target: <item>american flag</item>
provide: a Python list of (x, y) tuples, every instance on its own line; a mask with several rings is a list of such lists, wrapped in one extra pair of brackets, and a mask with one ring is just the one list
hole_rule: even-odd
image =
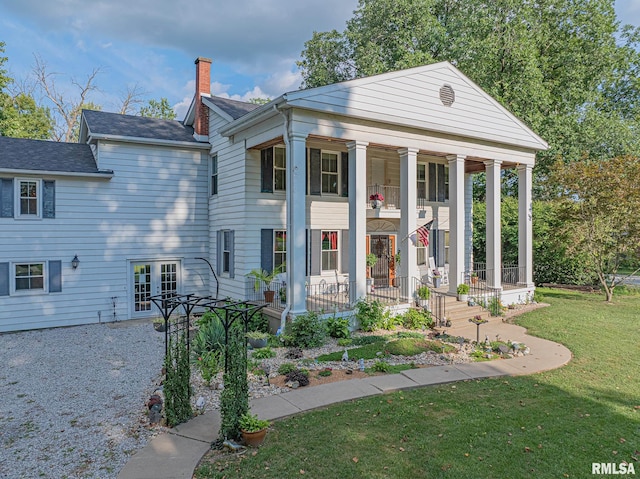
[(425, 247), (427, 247), (429, 243), (429, 236), (430, 230), (434, 220), (431, 221), (422, 226), (415, 230), (415, 234), (409, 235), (414, 245), (417, 245), (417, 238), (422, 242)]

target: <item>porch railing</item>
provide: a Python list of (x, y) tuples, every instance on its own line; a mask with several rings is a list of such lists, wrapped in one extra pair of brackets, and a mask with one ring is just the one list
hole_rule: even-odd
[(366, 196), (368, 208), (372, 208), (370, 197), (375, 194), (382, 195), (383, 199), (381, 209), (400, 209), (400, 189), (398, 186), (394, 186), (374, 184), (367, 186), (367, 196)]

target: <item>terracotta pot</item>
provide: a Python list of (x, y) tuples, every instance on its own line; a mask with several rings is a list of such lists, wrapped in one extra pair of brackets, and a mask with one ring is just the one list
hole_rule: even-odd
[(270, 303), (274, 301), (275, 293), (276, 292), (272, 290), (268, 290), (263, 292), (265, 301)]
[(241, 432), (243, 440), (247, 446), (256, 447), (260, 446), (263, 442), (267, 433), (267, 429), (265, 429), (255, 432), (247, 432), (243, 430)]

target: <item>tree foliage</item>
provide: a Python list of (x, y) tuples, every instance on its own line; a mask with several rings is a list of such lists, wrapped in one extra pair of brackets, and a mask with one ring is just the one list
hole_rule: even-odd
[(612, 301), (614, 288), (623, 281), (624, 277), (617, 274), (620, 266), (628, 256), (640, 254), (640, 182), (640, 159), (636, 157), (617, 157), (609, 160), (595, 161), (585, 161), (568, 166), (559, 161), (553, 172), (558, 183), (563, 185), (561, 215), (564, 227), (562, 229), (570, 239), (569, 251), (583, 256), (595, 273), (605, 293), (607, 301)]
[(163, 119), (173, 120), (177, 117), (173, 109), (170, 105), (168, 99), (164, 97), (159, 100), (150, 99), (145, 106), (141, 107), (139, 112), (140, 116), (145, 117), (149, 117)]
[(498, 0), (491, 2), (476, 0), (361, 0), (344, 31), (316, 32), (305, 45), (299, 65), (305, 87), (313, 87), (354, 78), (446, 60), (451, 62), (549, 142), (550, 150), (539, 153), (537, 175), (546, 178), (548, 167), (561, 157), (565, 162), (577, 161), (584, 157), (598, 158), (630, 154), (639, 148), (637, 104), (640, 97), (637, 76), (640, 64), (638, 31), (628, 26), (622, 27), (616, 19), (612, 0), (547, 0), (535, 2), (523, 2), (519, 0)]

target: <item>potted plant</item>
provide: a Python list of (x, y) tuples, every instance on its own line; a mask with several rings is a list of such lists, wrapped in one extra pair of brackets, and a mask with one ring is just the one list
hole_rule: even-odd
[(370, 293), (373, 288), (374, 282), (373, 278), (371, 276), (371, 269), (377, 264), (378, 258), (375, 254), (370, 253), (366, 255), (367, 275), (367, 292)]
[(462, 301), (465, 302), (468, 300), (468, 296), (470, 288), (469, 284), (462, 283), (458, 285), (457, 289), (458, 301)]
[(268, 428), (271, 423), (267, 420), (260, 420), (257, 416), (247, 412), (241, 416), (239, 423), (243, 440), (247, 446), (256, 447), (260, 446), (264, 440)]
[(384, 196), (380, 193), (376, 192), (376, 193), (370, 195), (369, 200), (371, 201), (371, 205), (373, 209), (379, 208), (381, 207), (384, 200)]
[(477, 284), (478, 280), (478, 275), (476, 272), (472, 272), (471, 275), (470, 280), (471, 278), (471, 284), (473, 285)]
[(264, 297), (266, 302), (273, 302), (275, 293), (271, 288), (271, 284), (277, 274), (281, 272), (282, 267), (280, 266), (269, 273), (265, 270), (261, 268), (257, 268), (250, 271), (246, 276), (254, 279), (254, 288), (257, 293), (260, 289), (261, 284), (265, 285), (264, 286)]
[(418, 305), (423, 308), (429, 310), (429, 300), (431, 292), (427, 285), (423, 285), (418, 288), (416, 292), (418, 299)]
[(441, 284), (442, 277), (440, 271), (437, 269), (433, 269), (432, 273), (433, 275), (433, 280), (434, 286), (435, 288), (439, 288)]
[(266, 347), (268, 342), (269, 334), (264, 332), (258, 331), (251, 331), (246, 334), (248, 341), (252, 348), (257, 349)]
[(153, 321), (153, 326), (156, 331), (161, 332), (165, 332), (167, 327), (167, 325), (164, 319), (162, 318), (155, 318)]

